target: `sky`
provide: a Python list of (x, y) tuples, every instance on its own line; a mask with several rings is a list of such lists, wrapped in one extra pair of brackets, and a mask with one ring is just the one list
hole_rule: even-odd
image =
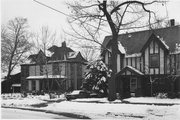
[[(64, 36), (62, 30), (68, 31), (68, 25), (66, 16), (62, 14), (52, 10), (37, 3), (32, 0), (1, 0), (1, 24), (7, 24), (7, 21), (16, 17), (24, 17), (28, 19), (28, 22), (31, 30), (34, 31), (39, 31), (42, 26), (47, 25), (51, 29), (59, 34), (59, 36)], [(169, 1), (166, 6), (167, 7), (168, 15), (169, 19), (174, 19), (178, 22), (180, 23), (180, 15), (177, 14), (179, 14), (178, 11), (180, 11), (180, 0), (169, 0)], [(58, 10), (64, 13), (68, 14), (69, 11), (67, 7), (64, 3), (65, 0), (36, 0), (40, 2), (41, 2)], [(166, 10), (164, 6), (162, 11), (159, 7), (155, 7), (156, 10), (159, 11), (160, 14)]]
[[(57, 41), (56, 44), (57, 46), (61, 46), (61, 42), (65, 40), (61, 38), (63, 38), (67, 37), (63, 32), (64, 29), (66, 32), (69, 31), (69, 27), (70, 28), (67, 22), (67, 16), (58, 12), (52, 10), (37, 3), (32, 0), (1, 0), (1, 24), (7, 24), (8, 21), (15, 18), (16, 17), (24, 17), (28, 19), (28, 23), (30, 27), (30, 30), (34, 32), (38, 32), (42, 26), (49, 26), (50, 30), (55, 31), (56, 31), (58, 36), (59, 36)], [(160, 14), (164, 14), (167, 9), (168, 13), (168, 19), (175, 19), (179, 24), (180, 22), (180, 14), (179, 16), (180, 8), (180, 0), (169, 0), (169, 3), (168, 1), (167, 5), (160, 9), (157, 5), (153, 8)], [(69, 14), (69, 10), (65, 4), (65, 0), (36, 0), (38, 1), (49, 6), (62, 12), (63, 13)], [(102, 41), (105, 36), (110, 34), (105, 33), (105, 34), (102, 35), (101, 40)]]

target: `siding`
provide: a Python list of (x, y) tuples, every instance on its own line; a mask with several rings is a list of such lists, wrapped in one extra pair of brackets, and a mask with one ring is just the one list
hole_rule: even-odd
[(105, 64), (108, 64), (108, 52), (106, 52), (105, 55)]
[(36, 72), (36, 76), (40, 76), (40, 66), (38, 65), (36, 65), (36, 70), (35, 68)]
[(36, 75), (35, 71), (36, 73), (35, 66), (29, 66), (29, 76), (35, 76)]
[(120, 56), (121, 55), (117, 54), (117, 71), (118, 73), (121, 69)]
[(160, 47), (160, 54), (159, 52), (160, 56), (160, 74), (164, 74), (164, 52)]
[(47, 67), (48, 71), (48, 75), (52, 75), (53, 71), (52, 66), (52, 64), (48, 64)]
[(158, 53), (158, 45), (155, 41), (155, 53)]
[(144, 63), (146, 64), (144, 64), (145, 68), (145, 74), (149, 74), (149, 72), (146, 68), (148, 67), (149, 69), (149, 48), (147, 47), (145, 51), (145, 56), (144, 54), (145, 59)]
[(136, 62), (136, 67), (139, 71), (140, 69), (140, 63), (141, 65), (140, 61), (140, 57), (139, 56), (136, 60), (137, 64)]
[(32, 89), (32, 81), (30, 80), (28, 80), (28, 90), (31, 91)]
[(130, 59), (132, 60), (131, 61), (132, 65), (131, 66), (135, 68), (136, 68), (135, 57)]
[(39, 81), (40, 80), (36, 80), (36, 90), (40, 90)]

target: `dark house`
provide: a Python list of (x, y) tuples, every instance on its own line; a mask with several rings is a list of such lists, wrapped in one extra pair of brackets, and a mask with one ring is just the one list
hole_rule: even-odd
[(82, 83), (82, 79), (85, 71), (86, 62), (87, 62), (82, 56), (80, 52), (76, 52), (71, 49), (71, 48), (67, 47), (65, 42), (63, 42), (61, 47), (55, 46), (55, 45), (51, 47), (46, 51), (44, 53), (41, 49), (37, 54), (30, 55), (28, 59), (29, 63), (23, 64), (21, 66), (21, 73), (22, 71), (21, 80), (22, 86), (21, 88), (22, 92), (42, 91), (46, 92), (53, 91), (58, 91), (63, 92), (63, 91), (80, 89)]
[[(160, 93), (180, 93), (180, 26), (172, 26), (170, 27), (152, 30), (148, 30), (124, 34), (120, 34), (118, 38), (118, 44), (119, 52), (117, 55), (117, 64), (116, 85), (116, 92), (124, 97), (131, 96), (149, 96), (153, 94)], [(103, 50), (101, 55), (102, 55), (106, 64), (109, 65), (111, 64), (110, 57), (111, 57), (109, 51)], [(106, 36), (104, 40), (103, 45), (107, 47), (111, 51), (111, 36)]]
[(21, 73), (16, 73), (18, 74), (10, 75), (10, 79), (8, 80), (7, 81), (5, 77), (5, 80), (1, 82), (1, 93), (20, 93), (21, 83)]

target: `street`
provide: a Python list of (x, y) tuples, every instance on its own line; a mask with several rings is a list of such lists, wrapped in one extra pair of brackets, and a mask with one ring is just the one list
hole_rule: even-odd
[(5, 108), (1, 108), (1, 118), (4, 119), (74, 119), (72, 118), (71, 118), (63, 116), (52, 114), (48, 113), (40, 112), (25, 110), (13, 109)]

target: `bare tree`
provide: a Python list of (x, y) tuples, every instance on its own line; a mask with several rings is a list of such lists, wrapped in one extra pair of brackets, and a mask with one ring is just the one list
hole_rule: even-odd
[[(132, 29), (148, 27), (152, 29), (151, 25), (156, 23), (157, 22), (153, 20), (157, 17), (156, 16), (155, 12), (154, 12), (149, 9), (151, 5), (155, 4), (156, 3), (164, 3), (164, 1), (154, 0), (155, 1), (144, 2), (136, 0), (128, 1), (109, 1), (105, 0), (101, 1), (100, 0), (94, 1), (82, 1), (82, 0), (78, 2), (76, 1), (69, 3), (68, 4), (68, 5), (71, 10), (72, 15), (70, 15), (69, 23), (75, 23), (76, 27), (75, 27), (71, 24), (72, 31), (76, 34), (68, 34), (79, 40), (87, 40), (92, 41), (99, 44), (100, 45), (102, 45), (100, 41), (98, 40), (100, 35), (102, 31), (107, 32), (109, 33), (106, 26), (108, 25), (110, 29), (110, 33), (112, 36), (110, 43), (111, 41), (111, 50), (108, 49), (111, 54), (111, 58), (112, 66), (111, 68), (113, 72), (112, 73), (111, 78), (108, 84), (109, 84), (109, 94), (108, 98), (111, 102), (111, 100), (115, 100), (116, 96), (115, 79), (115, 75), (117, 67), (117, 62), (116, 64), (118, 49), (118, 34), (123, 30), (128, 30)], [(83, 31), (80, 31), (80, 27), (81, 29)]]
[[(40, 66), (45, 65), (44, 69), (43, 67), (43, 71), (45, 71), (45, 74), (47, 78), (47, 86), (46, 86), (49, 92), (50, 90), (50, 86), (53, 86), (51, 85), (50, 84), (50, 80), (49, 82), (48, 76), (51, 72), (52, 74), (52, 71), (49, 71), (48, 68), (48, 58), (51, 53), (46, 50), (53, 45), (56, 39), (56, 32), (52, 32), (49, 28), (48, 26), (42, 26), (41, 31), (35, 34), (34, 35), (34, 42), (33, 40), (35, 49), (36, 53), (38, 49), (38, 51), (41, 50), (42, 50), (45, 56), (42, 64), (41, 62), (38, 63)], [(41, 59), (43, 59), (42, 57)]]
[(7, 25), (6, 26), (2, 26), (1, 31), (1, 56), (2, 54), (1, 58), (2, 62), (1, 64), (3, 71), (6, 71), (7, 73), (7, 79), (10, 79), (10, 75), (11, 73), (14, 69), (16, 67), (22, 63), (24, 62), (24, 61), (27, 57), (27, 51), (28, 53), (32, 46), (32, 45), (29, 41), (29, 40), (31, 37), (31, 35), (27, 28), (28, 28), (27, 19), (23, 18), (16, 18), (14, 19), (9, 21)]
[(100, 49), (98, 48), (94, 45), (93, 44), (92, 42), (89, 46), (89, 43), (84, 43), (86, 44), (80, 45), (80, 50), (82, 54), (82, 55), (87, 61), (91, 62), (96, 60), (99, 59), (100, 53)]
[(52, 32), (49, 28), (48, 26), (42, 26), (40, 32), (36, 33), (35, 32), (33, 39), (34, 37), (33, 43), (34, 41), (34, 46), (36, 50), (40, 50), (40, 49), (44, 51), (42, 52), (46, 52), (46, 50), (54, 44), (56, 39), (56, 32)]

